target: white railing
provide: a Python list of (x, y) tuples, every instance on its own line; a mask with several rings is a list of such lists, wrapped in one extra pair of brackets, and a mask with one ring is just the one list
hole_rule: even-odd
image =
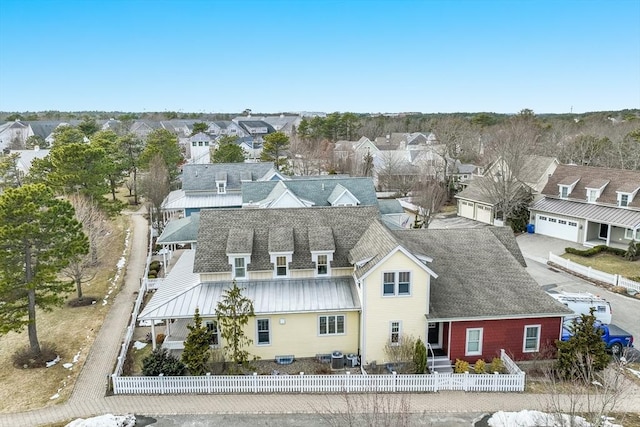
[(506, 353), (504, 349), (501, 349), (500, 359), (501, 359), (505, 367), (510, 374), (523, 374), (523, 373), (517, 365)]
[(148, 273), (152, 250), (153, 239), (152, 236), (152, 228), (150, 227), (148, 256), (147, 254), (145, 270), (143, 277), (140, 281), (140, 288), (132, 312), (129, 325), (125, 334), (117, 360), (112, 378), (118, 378), (122, 373), (124, 364), (128, 350), (136, 325), (137, 317), (144, 298), (147, 287), (146, 280)]
[(556, 255), (550, 252), (549, 255), (549, 261), (558, 265), (566, 269), (579, 274), (588, 278), (597, 280), (613, 286), (622, 286), (640, 292), (640, 283), (634, 281), (626, 278), (618, 274), (611, 274), (578, 264), (572, 261)]
[(427, 375), (402, 375), (398, 374), (384, 375), (271, 375), (223, 376), (208, 375), (200, 376), (162, 376), (152, 377), (140, 376), (130, 377), (114, 376), (112, 380), (114, 394), (201, 394), (226, 393), (332, 393), (405, 392), (434, 392), (448, 390), (498, 392), (524, 392), (525, 373), (511, 374), (449, 374), (435, 373)]
[(157, 278), (153, 279), (145, 278), (145, 287), (147, 291), (152, 290), (157, 290), (163, 282), (165, 278)]

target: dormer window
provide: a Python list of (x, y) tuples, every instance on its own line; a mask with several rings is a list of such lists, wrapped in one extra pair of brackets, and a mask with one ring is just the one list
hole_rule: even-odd
[(234, 261), (234, 278), (245, 278), (246, 276), (246, 270), (245, 259), (243, 258), (235, 258)]
[(218, 182), (216, 183), (217, 187), (217, 193), (220, 194), (226, 194), (226, 183), (224, 182)]
[(317, 272), (318, 276), (327, 275), (328, 271), (328, 264), (327, 255), (318, 255), (318, 260), (316, 264), (317, 268)]
[(560, 188), (560, 198), (566, 199), (568, 197), (569, 191), (569, 186), (559, 186)]
[(285, 256), (277, 256), (276, 259), (276, 270), (275, 272), (277, 277), (285, 277), (288, 275), (287, 266), (287, 257)]
[(315, 273), (316, 277), (325, 277), (331, 275), (331, 266), (330, 264), (333, 259), (333, 251), (312, 251), (312, 260), (316, 266)]
[(594, 189), (588, 189), (587, 192), (587, 202), (591, 203), (595, 203), (597, 199), (599, 196), (599, 191)]

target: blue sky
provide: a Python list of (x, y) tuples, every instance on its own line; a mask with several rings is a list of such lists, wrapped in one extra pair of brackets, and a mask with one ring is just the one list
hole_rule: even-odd
[(432, 1), (282, 0), (278, 1), (132, 0), (125, 1), (3, 0), (0, 4), (0, 111), (82, 110), (127, 111), (238, 112), (250, 107), (254, 112), (311, 111), (396, 112), (489, 112), (514, 113), (526, 107), (538, 113), (565, 113), (640, 108), (640, 0), (597, 1), (593, 0)]

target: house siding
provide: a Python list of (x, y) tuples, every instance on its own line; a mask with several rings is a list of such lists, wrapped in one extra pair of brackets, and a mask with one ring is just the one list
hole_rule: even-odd
[[(366, 288), (364, 292), (364, 301), (363, 306), (367, 308), (363, 313), (363, 334), (361, 347), (364, 364), (372, 361), (385, 362), (387, 358), (384, 350), (389, 340), (390, 332), (390, 322), (395, 321), (401, 322), (401, 336), (411, 336), (415, 338), (420, 338), (425, 342), (427, 325), (425, 315), (428, 311), (430, 275), (403, 253), (398, 251), (374, 268), (363, 282), (362, 286)], [(383, 272), (398, 272), (401, 271), (411, 271), (411, 283), (410, 296), (404, 296), (382, 297)]]
[[(461, 359), (473, 364), (478, 359), (489, 361), (495, 357), (499, 357), (501, 348), (505, 349), (513, 360), (528, 360), (540, 353), (523, 353), (524, 325), (540, 325), (540, 350), (554, 343), (560, 336), (562, 317), (556, 317), (551, 318), (534, 318), (455, 322), (451, 323), (451, 338), (449, 352), (449, 356), (451, 360)], [(483, 328), (482, 345), (482, 355), (465, 356), (466, 331), (471, 328)]]
[[(264, 360), (273, 360), (275, 356), (292, 355), (298, 358), (314, 357), (318, 354), (329, 354), (335, 351), (340, 351), (344, 354), (357, 354), (358, 346), (359, 312), (333, 312), (329, 313), (312, 313), (272, 315), (257, 315), (251, 318), (245, 329), (246, 336), (253, 340), (253, 344), (247, 349), (252, 356), (257, 356)], [(334, 335), (320, 336), (318, 327), (320, 315), (345, 315), (345, 333), (341, 335)], [(256, 319), (270, 319), (270, 345), (257, 345)]]

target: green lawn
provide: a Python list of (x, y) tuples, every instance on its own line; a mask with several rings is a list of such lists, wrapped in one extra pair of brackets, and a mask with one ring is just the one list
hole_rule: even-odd
[(640, 260), (632, 261), (634, 262), (628, 261), (623, 258), (611, 254), (603, 253), (597, 254), (591, 257), (584, 257), (572, 254), (565, 253), (562, 257), (570, 260), (579, 264), (612, 274), (620, 274), (626, 278), (640, 277)]

